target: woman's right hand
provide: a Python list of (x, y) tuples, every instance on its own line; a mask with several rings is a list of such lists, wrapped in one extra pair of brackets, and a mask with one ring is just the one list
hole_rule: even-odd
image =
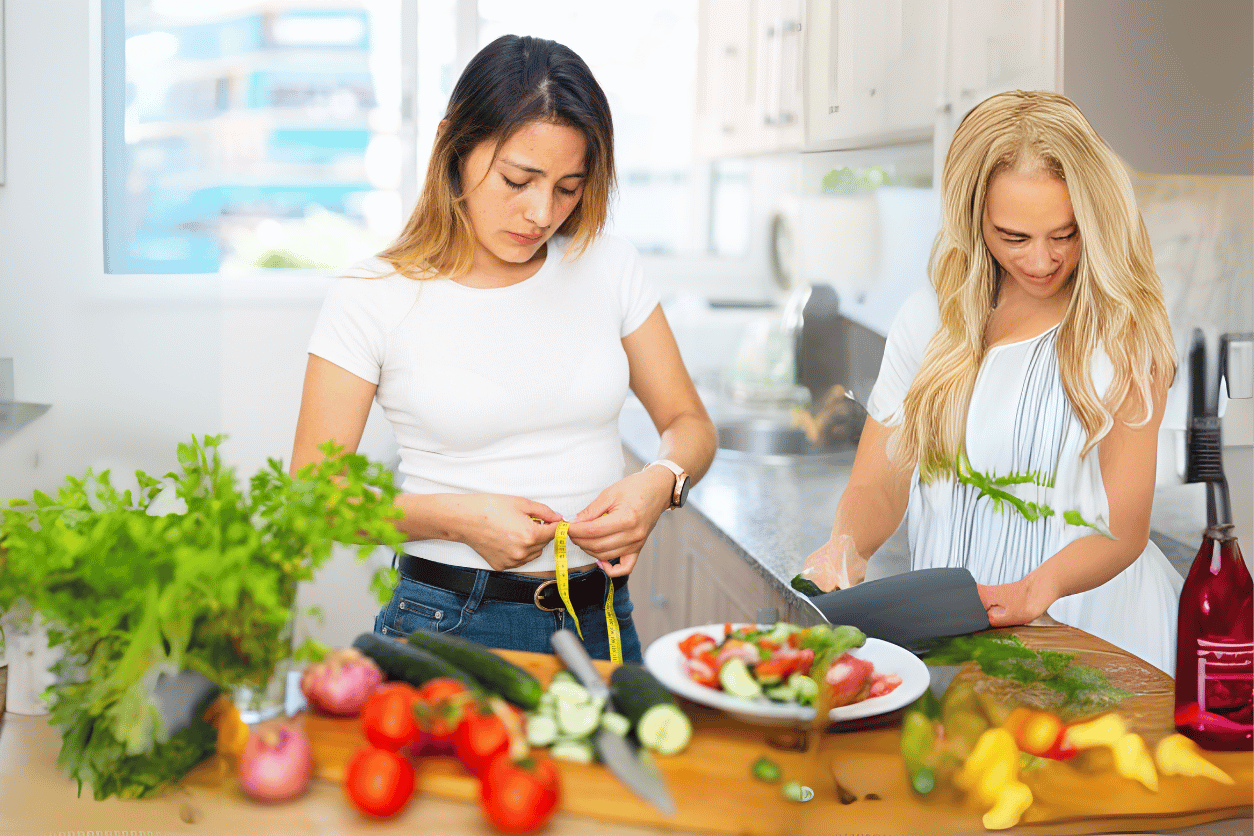
[(859, 554), (852, 537), (847, 535), (835, 535), (808, 557), (800, 574), (814, 583), (825, 592), (838, 588), (844, 589), (862, 582), (865, 577), (868, 560)]
[(544, 504), (518, 497), (493, 494), (470, 494), (457, 497), (454, 501), (461, 524), (458, 538), (486, 560), (493, 570), (512, 571), (538, 558), (548, 543), (554, 539), (557, 524), (563, 517)]

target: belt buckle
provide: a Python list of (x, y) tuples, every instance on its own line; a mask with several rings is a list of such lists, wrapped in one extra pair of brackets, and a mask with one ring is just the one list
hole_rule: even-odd
[(553, 612), (559, 609), (564, 609), (564, 607), (549, 607), (545, 606), (541, 603), (541, 599), (544, 593), (545, 588), (551, 585), (556, 585), (556, 579), (550, 579), (543, 582), (536, 587), (533, 596), (533, 603), (539, 610), (547, 612)]

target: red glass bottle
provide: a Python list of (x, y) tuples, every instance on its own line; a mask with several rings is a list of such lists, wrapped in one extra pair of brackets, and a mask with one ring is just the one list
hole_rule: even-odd
[(1252, 750), (1254, 698), (1254, 617), (1251, 606), (1254, 587), (1231, 523), (1209, 526), (1180, 596), (1175, 689), (1175, 727), (1207, 750)]

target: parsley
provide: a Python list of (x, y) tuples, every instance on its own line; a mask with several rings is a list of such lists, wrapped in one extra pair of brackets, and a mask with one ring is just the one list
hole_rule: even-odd
[[(334, 542), (355, 544), (361, 560), (382, 543), (397, 549), (404, 540), (392, 522), (401, 516), (393, 501), (397, 491), (386, 468), (328, 443), (322, 460), (306, 466), (294, 478), (273, 458), (243, 486), (217, 452), (223, 436), (193, 438), (176, 449), (179, 468), (160, 479), (138, 471), (136, 492), (115, 488), (108, 471), (67, 478), (55, 497), (39, 491), (0, 510), (0, 611), (37, 613), (49, 627), (49, 643), (65, 650), (54, 670), (58, 682), (50, 690), (51, 722), (63, 730), (59, 766), (80, 784), (90, 783), (96, 796), (141, 797), (183, 775), (213, 748), (212, 727), (197, 723), (172, 738), (165, 729), (152, 694), (159, 676), (184, 670), (199, 671), (227, 691), (239, 685), (263, 686), (277, 664), (293, 654), (290, 632), (298, 583), (310, 580), (331, 555)], [(317, 648), (308, 642), (296, 655), (316, 655)]]
[(1044, 688), (1053, 692), (1065, 702), (1070, 712), (1080, 715), (1102, 710), (1131, 696), (1129, 692), (1113, 687), (1101, 671), (1093, 667), (1073, 663), (1074, 654), (1048, 650), (1034, 650), (1027, 647), (1014, 635), (971, 634), (946, 638), (931, 646), (924, 658), (928, 664), (942, 666), (975, 662), (986, 675), (1010, 680), (1021, 685)]

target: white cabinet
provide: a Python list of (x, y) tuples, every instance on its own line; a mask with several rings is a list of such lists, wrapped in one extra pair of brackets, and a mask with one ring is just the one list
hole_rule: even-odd
[(805, 105), (804, 146), (806, 151), (834, 150), (925, 139), (931, 135), (941, 86), (939, 79), (941, 44), (939, 33), (945, 5), (934, 0), (811, 0), (806, 3)]
[(767, 153), (800, 148), (802, 132), (802, 0), (702, 0), (699, 11), (698, 126), (698, 149), (703, 155), (718, 157)]

